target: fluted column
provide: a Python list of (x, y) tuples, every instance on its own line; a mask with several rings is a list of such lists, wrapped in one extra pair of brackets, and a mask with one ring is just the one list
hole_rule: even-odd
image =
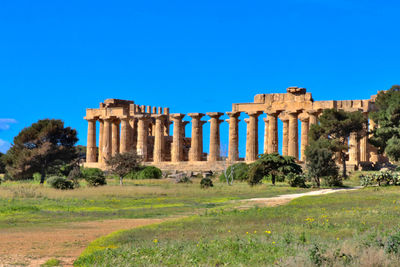
[(260, 112), (246, 112), (249, 116), (249, 118), (244, 120), (247, 124), (247, 129), (246, 150), (246, 161), (251, 162), (257, 160), (258, 150), (258, 116), (262, 113)]
[(129, 121), (130, 128), (130, 132), (129, 136), (130, 140), (129, 145), (129, 151), (137, 151), (137, 139), (138, 133), (137, 135), (138, 127), (138, 123), (136, 118), (131, 118)]
[(191, 113), (187, 114), (192, 118), (192, 125), (191, 142), (191, 146), (189, 154), (189, 161), (201, 161), (202, 149), (202, 140), (201, 142), (202, 134), (202, 127), (201, 118), (206, 114), (198, 113)]
[(267, 113), (268, 119), (268, 124), (269, 128), (268, 133), (268, 153), (278, 153), (279, 149), (278, 138), (278, 130), (277, 123), (278, 113), (276, 112), (269, 112)]
[(308, 141), (309, 125), (309, 118), (302, 118), (301, 121), (301, 161), (305, 162), (306, 160), (305, 150), (308, 145)]
[(98, 157), (98, 162), (101, 163), (103, 162), (103, 143), (104, 127), (104, 122), (103, 120), (99, 120), (100, 124), (99, 135), (99, 140)]
[(138, 155), (142, 156), (144, 162), (148, 160), (148, 119), (149, 119), (148, 115), (144, 114), (141, 115), (137, 115), (134, 117), (138, 120), (137, 125), (137, 144), (136, 146)]
[(264, 150), (263, 148), (264, 154), (268, 154), (269, 153), (268, 150), (268, 134), (269, 122), (267, 117), (265, 118), (263, 118), (265, 124), (264, 125)]
[(212, 119), (208, 120), (210, 121), (210, 146), (209, 150), (208, 161), (213, 162), (220, 160), (220, 135), (219, 126), (221, 122), (224, 122), (218, 118), (223, 115), (223, 113), (217, 112), (212, 112), (210, 113), (205, 113)]
[(289, 130), (289, 118), (286, 116), (282, 116), (281, 119), (283, 125), (282, 132), (282, 154), (283, 156), (287, 156), (288, 154), (288, 148)]
[(359, 146), (358, 137), (357, 133), (352, 133), (350, 134), (349, 145), (349, 162), (353, 164), (358, 164), (359, 160)]
[(319, 123), (318, 122), (318, 114), (319, 112), (315, 110), (310, 110), (306, 112), (309, 114), (309, 127), (311, 127), (311, 125)]
[(172, 118), (173, 124), (173, 139), (171, 151), (171, 161), (174, 162), (178, 162), (183, 160), (183, 146), (182, 129), (183, 123), (182, 125), (182, 120), (185, 115), (183, 114), (178, 113), (176, 114), (171, 114), (170, 117)]
[[(379, 158), (378, 149), (374, 146), (371, 144), (369, 144), (369, 160), (374, 163), (375, 163), (379, 162)], [(372, 132), (376, 127), (376, 123), (371, 119), (369, 121), (369, 131)], [(372, 137), (372, 134), (369, 136)]]
[(240, 112), (226, 112), (230, 119), (226, 120), (229, 124), (229, 140), (228, 157), (228, 161), (238, 161), (239, 159), (239, 149), (238, 151), (239, 143), (239, 138), (238, 127)]
[(97, 151), (96, 142), (96, 120), (94, 119), (88, 119), (88, 123), (87, 142), (87, 147), (86, 158), (86, 162), (96, 162), (96, 149)]
[(129, 137), (130, 131), (129, 133), (130, 127), (128, 119), (129, 118), (122, 118), (121, 121), (121, 127), (120, 144), (120, 148), (119, 152), (122, 153), (124, 153), (128, 151), (129, 149)]
[(153, 161), (157, 163), (163, 161), (164, 159), (164, 150), (163, 152), (164, 144), (164, 126), (163, 126), (166, 115), (160, 114), (156, 114), (158, 115), (153, 115), (151, 116), (155, 118), (155, 132), (153, 157)]
[(102, 140), (103, 146), (103, 152), (102, 154), (103, 158), (103, 162), (104, 162), (110, 158), (112, 153), (111, 131), (111, 119), (107, 118), (108, 119), (104, 119), (104, 127), (103, 142)]
[(200, 155), (201, 160), (203, 160), (203, 151), (204, 147), (203, 140), (203, 127), (205, 123), (206, 125), (207, 121), (200, 121), (200, 152), (201, 150)]
[(298, 160), (298, 112), (296, 111), (294, 112), (288, 112), (289, 120), (289, 134), (288, 151), (288, 155), (294, 157)]
[(119, 153), (120, 132), (119, 125), (119, 120), (113, 120), (112, 125), (112, 156), (117, 155), (115, 154)]
[(363, 113), (363, 114), (367, 121), (367, 126), (362, 132), (362, 136), (363, 136), (360, 140), (360, 161), (363, 162), (367, 162), (369, 161), (368, 144), (368, 140), (367, 131), (366, 129), (368, 129), (368, 113)]

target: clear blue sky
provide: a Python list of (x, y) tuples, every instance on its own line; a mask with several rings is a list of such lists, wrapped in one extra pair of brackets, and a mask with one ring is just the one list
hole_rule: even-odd
[[(377, 92), (400, 82), (400, 1), (291, 0), (287, 1), (104, 1), (47, 0), (27, 1), (0, 1), (0, 84), (1, 100), (0, 123), (0, 149), (4, 152), (21, 129), (42, 118), (59, 118), (78, 130), (80, 143), (85, 145), (87, 123), (83, 119), (86, 108), (94, 108), (106, 98), (129, 99), (141, 104), (170, 107), (172, 112), (193, 112), (230, 111), (232, 102), (250, 102), (257, 93), (285, 92), (286, 87), (295, 85), (307, 88), (317, 100), (368, 98)], [(245, 124), (241, 124), (240, 151), (244, 151)], [(222, 125), (223, 143), (227, 142), (227, 124)], [(205, 135), (209, 126), (205, 124)], [(190, 134), (190, 124), (186, 130)]]

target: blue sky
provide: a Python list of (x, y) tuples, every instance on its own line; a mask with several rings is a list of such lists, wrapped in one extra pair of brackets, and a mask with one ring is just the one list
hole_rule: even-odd
[[(377, 92), (400, 82), (400, 3), (396, 1), (293, 0), (287, 1), (75, 1), (51, 0), (25, 1), (0, 1), (0, 87), (1, 97), (0, 126), (0, 151), (4, 152), (21, 129), (42, 118), (59, 118), (78, 130), (80, 143), (85, 145), (87, 124), (83, 119), (86, 108), (94, 108), (106, 98), (120, 98), (154, 106), (169, 106), (172, 112), (193, 112), (230, 111), (232, 103), (251, 102), (256, 93), (285, 92), (286, 87), (295, 85), (307, 88), (317, 100), (368, 98)], [(242, 155), (244, 151), (245, 124), (241, 124), (240, 150)], [(227, 122), (222, 127), (222, 143), (227, 143)], [(209, 126), (205, 125), (206, 135)]]

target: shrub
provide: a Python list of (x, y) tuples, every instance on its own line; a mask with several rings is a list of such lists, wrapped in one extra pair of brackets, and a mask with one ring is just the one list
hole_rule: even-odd
[(254, 185), (258, 184), (263, 178), (265, 174), (264, 171), (264, 167), (262, 164), (256, 163), (250, 168), (248, 178), (248, 183), (253, 186)]
[(152, 166), (146, 166), (146, 167), (135, 174), (135, 179), (149, 179), (153, 178), (154, 179), (158, 179), (162, 178), (162, 172), (159, 168)]
[(208, 187), (213, 187), (213, 183), (211, 179), (209, 178), (203, 178), (200, 183), (200, 187), (203, 189), (210, 188)]
[(58, 266), (61, 266), (61, 262), (57, 259), (51, 259), (47, 260), (44, 264), (40, 265), (43, 267)]
[(343, 178), (338, 175), (332, 175), (330, 176), (326, 176), (322, 177), (323, 183), (325, 185), (330, 187), (337, 186), (343, 186), (342, 180), (343, 182)]
[(378, 185), (376, 186), (389, 185), (400, 185), (400, 177), (399, 173), (390, 171), (381, 171), (381, 172), (365, 175), (361, 175), (360, 178), (360, 184), (363, 186), (373, 186)]
[(289, 173), (287, 177), (288, 182), (291, 187), (298, 187), (305, 188), (307, 187), (305, 183), (306, 179), (305, 175), (301, 174), (299, 174)]
[(33, 174), (33, 180), (36, 182), (40, 182), (41, 178), (41, 174), (37, 172)]
[(186, 183), (191, 184), (192, 182), (192, 181), (189, 177), (185, 176), (181, 177), (176, 178), (176, 183)]
[(52, 188), (59, 189), (63, 190), (74, 189), (74, 183), (70, 180), (66, 179), (65, 177), (53, 176), (49, 178), (48, 177), (47, 182)]
[(388, 237), (386, 242), (385, 243), (384, 248), (386, 253), (400, 254), (400, 231), (398, 231)]
[[(233, 180), (242, 181), (244, 181), (248, 179), (249, 165), (245, 163), (237, 163), (232, 165), (227, 168), (226, 173), (229, 174), (232, 172), (232, 168), (233, 170)], [(219, 180), (222, 182), (226, 182), (226, 178), (223, 172), (219, 177)]]
[(95, 187), (105, 185), (107, 184), (106, 179), (104, 173), (101, 169), (95, 168), (82, 168), (81, 172), (82, 176), (86, 181), (88, 185), (88, 186), (92, 186)]

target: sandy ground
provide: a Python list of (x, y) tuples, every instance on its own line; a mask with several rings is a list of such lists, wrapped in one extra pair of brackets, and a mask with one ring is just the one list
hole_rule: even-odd
[[(52, 227), (35, 228), (9, 229), (0, 229), (0, 266), (39, 266), (51, 258), (56, 258), (62, 261), (63, 266), (72, 266), (74, 260), (79, 256), (89, 243), (98, 238), (119, 230), (129, 229), (137, 227), (161, 222), (167, 219), (116, 219), (114, 220), (109, 220), (86, 222), (80, 222), (64, 224)], [(257, 206), (274, 206), (286, 204), (297, 197), (319, 195), (352, 190), (356, 190), (359, 188), (352, 188), (350, 189), (326, 189), (298, 194), (290, 194), (269, 198), (260, 198), (248, 199), (239, 201), (238, 208), (245, 209)]]

